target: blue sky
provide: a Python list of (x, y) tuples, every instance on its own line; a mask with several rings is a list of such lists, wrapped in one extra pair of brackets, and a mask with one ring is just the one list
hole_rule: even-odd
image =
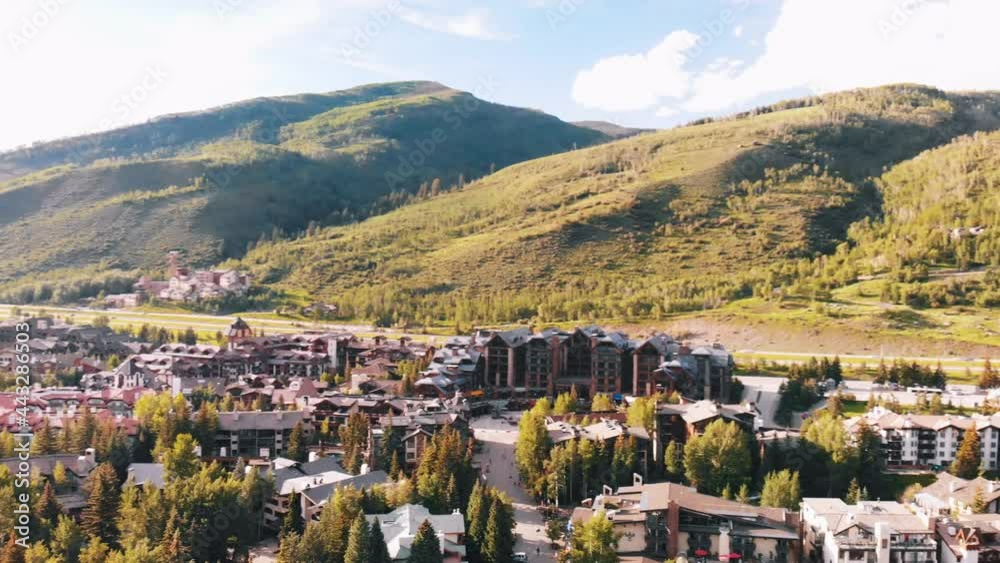
[(792, 96), (903, 81), (922, 82), (949, 89), (1000, 89), (1000, 65), (993, 27), (1000, 18), (1000, 3), (993, 0), (227, 0), (128, 1), (124, 0), (6, 0), (0, 8), (0, 67), (7, 78), (0, 94), (0, 148), (124, 125), (166, 113), (194, 110), (257, 96), (330, 91), (366, 83), (410, 79), (435, 80), (497, 102), (540, 109), (567, 120), (600, 119), (641, 127), (669, 127), (705, 115), (719, 115)]

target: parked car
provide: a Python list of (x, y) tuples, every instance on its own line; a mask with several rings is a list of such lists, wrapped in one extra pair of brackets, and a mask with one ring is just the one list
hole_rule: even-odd
[(516, 563), (527, 563), (528, 560), (525, 552), (518, 552), (513, 554), (513, 558), (512, 561)]

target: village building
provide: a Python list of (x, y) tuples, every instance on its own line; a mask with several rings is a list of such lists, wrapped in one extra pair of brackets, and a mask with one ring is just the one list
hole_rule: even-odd
[(393, 561), (407, 561), (410, 556), (410, 548), (421, 524), (428, 520), (437, 534), (445, 563), (460, 563), (466, 561), (465, 532), (465, 523), (463, 515), (458, 511), (443, 515), (434, 515), (426, 508), (421, 505), (406, 504), (387, 514), (364, 515), (369, 523), (378, 522), (385, 538), (389, 553)]
[(980, 450), (983, 468), (987, 470), (998, 470), (1000, 459), (1000, 448), (997, 443), (1000, 438), (1000, 414), (985, 416), (976, 414), (970, 417), (949, 415), (896, 414), (879, 406), (861, 417), (849, 418), (845, 423), (849, 430), (856, 431), (863, 421), (881, 437), (880, 451), (887, 467), (919, 467), (940, 469), (953, 461), (966, 430), (973, 426), (980, 437)]
[(615, 492), (609, 486), (586, 507), (576, 508), (572, 513), (573, 528), (593, 517), (602, 509), (620, 536), (617, 551), (622, 554), (656, 555), (657, 560), (685, 555), (689, 560), (720, 560), (721, 555), (732, 562), (735, 554), (741, 562), (758, 563), (798, 563), (801, 545), (798, 527), (798, 514), (784, 509), (760, 507), (698, 493), (694, 488), (674, 483), (643, 484), (637, 475), (635, 486), (619, 487)]
[(936, 540), (933, 520), (925, 514), (915, 514), (902, 504), (892, 501), (862, 501), (855, 505), (849, 505), (837, 498), (804, 498), (801, 505), (801, 516), (804, 532), (805, 554), (809, 559), (818, 563), (936, 563), (938, 547)]
[(981, 497), (986, 512), (993, 513), (1000, 513), (1000, 482), (980, 477), (972, 479), (964, 479), (952, 475), (946, 472), (939, 472), (936, 481), (920, 490), (914, 497), (914, 503), (932, 515), (941, 516), (948, 516), (956, 514), (973, 514), (977, 496)]
[(940, 563), (1000, 563), (1000, 518), (995, 514), (964, 514), (953, 520), (943, 519), (936, 524), (936, 537), (940, 546)]
[[(170, 251), (167, 258), (167, 280), (162, 281), (152, 280), (143, 275), (134, 286), (137, 301), (141, 303), (148, 299), (179, 302), (196, 302), (221, 298), (246, 295), (250, 287), (250, 279), (247, 274), (234, 270), (193, 270), (182, 264), (179, 251)], [(111, 303), (130, 301), (132, 298), (122, 294), (112, 296)]]

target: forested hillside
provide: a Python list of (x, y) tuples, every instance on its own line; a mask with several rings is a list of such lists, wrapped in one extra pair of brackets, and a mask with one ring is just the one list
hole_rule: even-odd
[[(721, 120), (629, 138), (609, 144), (515, 165), (448, 194), (432, 197), (356, 224), (331, 228), (291, 241), (258, 244), (241, 263), (259, 280), (291, 292), (319, 296), (338, 303), (344, 316), (418, 325), (446, 322), (580, 321), (590, 319), (656, 319), (672, 313), (712, 308), (753, 296), (769, 299), (798, 295), (816, 299), (862, 275), (879, 275), (914, 266), (928, 237), (945, 248), (950, 227), (997, 226), (993, 172), (985, 169), (996, 157), (996, 146), (984, 135), (924, 155), (962, 135), (998, 128), (1000, 99), (996, 94), (951, 94), (922, 86), (898, 85), (792, 101)], [(974, 267), (997, 263), (993, 236), (962, 241), (969, 249), (926, 255), (935, 264)], [(911, 233), (913, 256), (893, 252)]]
[(54, 295), (64, 300), (95, 293), (90, 283), (161, 266), (167, 249), (183, 249), (191, 263), (205, 265), (243, 254), (249, 244), (317, 229), (321, 225), (347, 224), (406, 203), (409, 199), (448, 191), (510, 164), (607, 140), (597, 131), (572, 125), (540, 112), (489, 103), (432, 82), (406, 82), (362, 87), (335, 93), (259, 99), (196, 113), (164, 117), (148, 123), (89, 136), (47, 143), (0, 155), (0, 170), (13, 178), (0, 183), (0, 292), (17, 301), (46, 301)]

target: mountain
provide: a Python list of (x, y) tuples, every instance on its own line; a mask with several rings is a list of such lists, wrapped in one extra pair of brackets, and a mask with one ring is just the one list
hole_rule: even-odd
[[(932, 229), (941, 245), (943, 229), (976, 223), (1000, 230), (994, 188), (973, 190), (963, 177), (985, 183), (997, 147), (977, 137), (974, 150), (992, 155), (979, 161), (968, 155), (960, 136), (1000, 128), (1000, 95), (993, 93), (948, 93), (919, 85), (895, 85), (789, 101), (725, 119), (643, 135), (517, 164), (446, 194), (426, 198), (356, 224), (328, 228), (301, 238), (258, 245), (239, 263), (261, 281), (291, 294), (309, 294), (337, 303), (345, 316), (424, 325), (452, 322), (504, 323), (521, 321), (572, 322), (594, 319), (659, 319), (673, 313), (726, 307), (730, 303), (762, 300), (776, 316), (797, 297), (809, 303), (863, 277), (890, 275), (910, 263), (875, 259), (868, 253), (893, 254), (899, 234)], [(966, 253), (966, 267), (1000, 263), (1000, 248), (991, 235), (986, 246)], [(931, 266), (951, 265), (953, 256), (941, 252), (927, 256)], [(943, 215), (931, 204), (945, 191), (952, 215)], [(940, 187), (947, 172), (953, 187)], [(836, 256), (846, 268), (831, 267)]]
[(255, 99), (199, 112), (165, 116), (142, 124), (85, 136), (43, 143), (0, 155), (0, 216), (0, 283), (14, 288), (28, 275), (61, 280), (89, 279), (100, 273), (161, 266), (166, 250), (182, 248), (193, 264), (208, 264), (241, 255), (252, 242), (327, 225), (346, 223), (396, 207), (418, 192), (437, 193), (515, 163), (606, 141), (609, 137), (590, 129), (577, 127), (540, 112), (490, 103), (430, 81), (370, 85), (333, 93)]
[(603, 121), (577, 121), (572, 124), (597, 131), (613, 139), (619, 139), (628, 137), (647, 132), (653, 131), (653, 129), (632, 128), (619, 125), (614, 123)]

